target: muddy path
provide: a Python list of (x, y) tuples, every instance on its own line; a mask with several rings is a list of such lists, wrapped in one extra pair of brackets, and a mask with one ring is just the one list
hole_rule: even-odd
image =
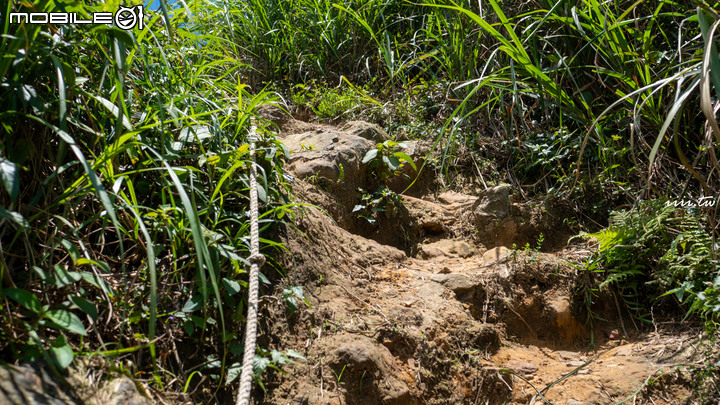
[[(358, 219), (352, 211), (363, 191), (377, 186), (361, 160), (368, 149), (389, 137), (381, 129), (366, 123), (351, 123), (343, 128), (320, 126), (274, 117), (283, 129), (283, 141), (294, 152), (288, 167), (293, 176), (296, 199), (316, 206), (299, 208), (294, 229), (287, 228), (283, 240), (290, 252), (283, 259), (291, 284), (302, 285), (312, 307), (303, 307), (289, 317), (286, 306), (278, 300), (265, 299), (260, 346), (282, 350), (293, 349), (307, 358), (270, 377), (255, 402), (277, 404), (608, 404), (620, 402), (661, 404), (698, 403), (685, 370), (700, 361), (704, 349), (695, 331), (656, 324), (655, 329), (636, 329), (628, 318), (622, 322), (610, 299), (598, 299), (593, 309), (607, 320), (595, 325), (593, 349), (577, 281), (583, 276), (576, 265), (591, 253), (592, 246), (566, 244), (572, 232), (562, 224), (566, 209), (560, 201), (526, 202), (508, 185), (491, 186), (473, 195), (436, 191), (431, 176), (421, 176), (416, 186), (402, 196), (402, 206), (390, 215), (381, 212), (374, 225)], [(430, 146), (408, 141), (408, 151), (418, 164)], [(399, 193), (409, 181), (397, 175), (388, 185)]]

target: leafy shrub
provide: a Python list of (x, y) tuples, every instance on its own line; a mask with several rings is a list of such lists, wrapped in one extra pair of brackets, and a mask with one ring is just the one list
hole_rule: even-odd
[(408, 148), (405, 143), (388, 140), (382, 143), (376, 144), (376, 148), (368, 150), (365, 155), (362, 161), (363, 164), (368, 163), (369, 168), (374, 169), (374, 173), (381, 183), (385, 183), (388, 177), (397, 174), (404, 164), (409, 164), (415, 171), (417, 168), (411, 157), (401, 150)]
[(680, 209), (659, 199), (645, 202), (632, 210), (612, 213), (608, 228), (596, 233), (585, 235), (599, 239), (600, 246), (594, 257), (588, 263), (585, 268), (601, 275), (599, 288), (613, 288), (619, 292), (628, 308), (640, 319), (648, 321), (646, 301), (657, 302), (668, 296), (675, 297), (688, 314), (697, 314), (708, 322), (713, 322), (720, 314), (720, 263), (714, 253), (712, 239), (703, 225), (703, 219), (696, 208)]
[(378, 213), (383, 212), (386, 218), (390, 218), (394, 216), (399, 208), (402, 206), (402, 200), (400, 196), (385, 186), (382, 186), (375, 191), (370, 193), (359, 190), (362, 194), (360, 203), (355, 206), (352, 211), (358, 218), (362, 218), (372, 225), (376, 223)]

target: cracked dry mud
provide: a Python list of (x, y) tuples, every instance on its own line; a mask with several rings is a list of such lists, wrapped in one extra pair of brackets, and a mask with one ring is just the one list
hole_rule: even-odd
[[(629, 336), (624, 336), (614, 308), (608, 303), (598, 309), (609, 321), (596, 327), (596, 348), (588, 351), (590, 341), (580, 303), (573, 291), (579, 272), (572, 264), (591, 253), (585, 246), (565, 247), (570, 232), (560, 226), (562, 210), (555, 206), (515, 202), (514, 191), (508, 186), (493, 187), (474, 196), (452, 193), (431, 195), (430, 187), (403, 198), (404, 209), (393, 217), (380, 219), (376, 227), (363, 226), (354, 220), (348, 208), (357, 187), (368, 187), (369, 176), (360, 162), (366, 150), (374, 144), (372, 130), (360, 136), (330, 128), (303, 128), (304, 134), (284, 136), (285, 142), (294, 152), (289, 168), (296, 175), (295, 196), (318, 207), (299, 210), (295, 230), (288, 230), (283, 240), (291, 253), (284, 258), (292, 284), (303, 285), (311, 305), (288, 317), (283, 304), (271, 301), (265, 307), (260, 345), (280, 350), (295, 349), (308, 359), (287, 367), (287, 374), (275, 374), (266, 384), (267, 392), (256, 402), (274, 404), (610, 404), (629, 398), (628, 403), (678, 404), (696, 403), (686, 377), (678, 368), (698, 363), (702, 350), (697, 343), (697, 333), (670, 331), (637, 332), (626, 318)], [(542, 231), (553, 253), (507, 249), (513, 244), (533, 243)], [(354, 175), (338, 183), (337, 162)], [(312, 152), (300, 148), (300, 141), (314, 145)], [(313, 185), (303, 180), (322, 172), (321, 182), (316, 175)]]

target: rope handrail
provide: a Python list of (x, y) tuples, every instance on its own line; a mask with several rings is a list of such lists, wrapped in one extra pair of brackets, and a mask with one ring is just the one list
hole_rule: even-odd
[(251, 243), (251, 253), (248, 259), (250, 263), (248, 300), (248, 308), (246, 320), (244, 351), (240, 382), (236, 405), (248, 405), (250, 401), (253, 369), (256, 346), (258, 303), (258, 275), (260, 267), (265, 263), (265, 257), (259, 251), (258, 206), (257, 179), (257, 170), (255, 158), (255, 137), (257, 129), (253, 120), (248, 137), (250, 158), (251, 156), (250, 179)]

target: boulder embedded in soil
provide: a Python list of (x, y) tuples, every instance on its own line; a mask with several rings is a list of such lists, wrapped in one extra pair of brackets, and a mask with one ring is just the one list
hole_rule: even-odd
[(362, 168), (362, 160), (366, 152), (374, 146), (372, 142), (364, 138), (337, 131), (328, 131), (321, 130), (313, 132), (306, 132), (287, 136), (282, 141), (291, 152), (291, 157), (287, 169), (301, 179), (306, 179), (314, 175), (317, 180), (328, 180), (335, 183), (342, 181), (351, 182), (353, 186), (362, 185), (365, 177)]
[(420, 245), (418, 254), (419, 258), (426, 259), (436, 257), (446, 257), (455, 258), (453, 257), (467, 258), (477, 253), (477, 249), (472, 245), (462, 240), (458, 240), (442, 239), (442, 240), (432, 243)]
[(517, 240), (517, 234), (525, 228), (526, 222), (523, 213), (518, 205), (513, 203), (512, 198), (513, 190), (511, 186), (505, 184), (490, 188), (484, 191), (473, 205), (474, 223), (477, 230), (479, 240), (488, 248), (504, 245), (508, 245)]
[(368, 404), (373, 403), (396, 404), (403, 404), (412, 403), (411, 393), (406, 383), (396, 377), (398, 364), (386, 347), (367, 337), (354, 335), (339, 335), (332, 337), (334, 349), (327, 358), (327, 363), (346, 391), (346, 399), (348, 404)]
[(73, 405), (81, 403), (53, 376), (47, 369), (38, 363), (16, 366), (0, 366), (0, 403), (12, 405)]
[(379, 125), (370, 123), (363, 121), (351, 121), (342, 126), (342, 131), (350, 135), (356, 136), (378, 143), (383, 143), (383, 142), (391, 139), (390, 135), (381, 127)]
[(0, 404), (16, 405), (68, 405), (72, 404), (103, 405), (150, 405), (151, 401), (140, 393), (134, 381), (124, 376), (110, 380), (103, 387), (88, 398), (79, 399), (76, 390), (88, 388), (78, 386), (78, 381), (81, 385), (86, 383), (85, 379), (71, 369), (66, 380), (68, 384), (64, 383), (60, 377), (55, 377), (41, 362), (16, 366), (0, 366)]

